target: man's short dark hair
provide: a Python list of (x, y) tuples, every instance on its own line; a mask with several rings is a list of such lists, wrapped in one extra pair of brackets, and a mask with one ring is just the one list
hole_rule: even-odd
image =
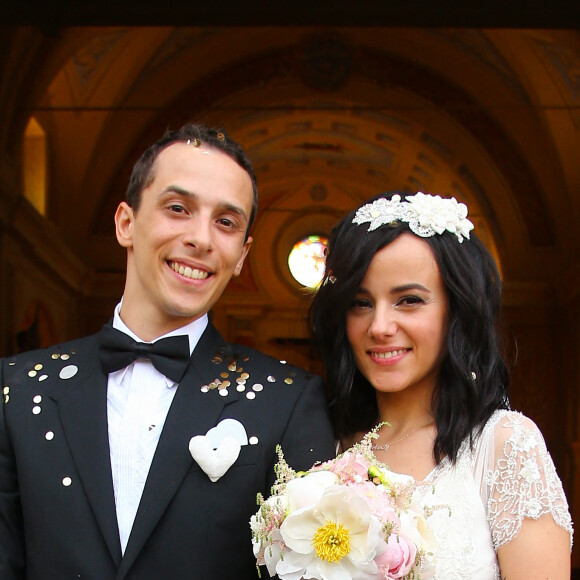
[(255, 218), (258, 206), (258, 192), (256, 180), (252, 165), (241, 145), (232, 139), (225, 129), (208, 127), (202, 124), (189, 123), (177, 130), (169, 130), (143, 153), (134, 166), (126, 193), (126, 201), (132, 208), (134, 212), (138, 211), (141, 201), (142, 191), (154, 181), (154, 168), (155, 160), (164, 149), (177, 142), (181, 142), (194, 144), (198, 139), (198, 145), (203, 144), (223, 152), (236, 162), (239, 166), (247, 172), (251, 179), (253, 194), (253, 200), (246, 233), (246, 240)]

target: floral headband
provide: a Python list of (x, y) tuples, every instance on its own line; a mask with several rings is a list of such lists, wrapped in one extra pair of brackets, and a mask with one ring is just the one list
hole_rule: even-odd
[(401, 196), (397, 194), (393, 195), (391, 199), (380, 198), (359, 208), (356, 213), (352, 223), (359, 225), (369, 222), (370, 224), (367, 231), (372, 231), (383, 225), (398, 221), (408, 223), (412, 232), (421, 237), (430, 237), (436, 234), (442, 234), (445, 230), (456, 235), (461, 244), (464, 237), (469, 239), (469, 232), (475, 227), (467, 217), (468, 210), (466, 204), (458, 203), (455, 198), (442, 198), (438, 195), (434, 196), (419, 192), (415, 195), (405, 197), (405, 201), (401, 201)]

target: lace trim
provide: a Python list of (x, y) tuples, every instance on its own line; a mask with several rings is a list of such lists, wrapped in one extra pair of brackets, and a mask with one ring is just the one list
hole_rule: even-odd
[[(488, 490), (487, 514), (495, 550), (515, 538), (519, 532), (524, 518), (538, 519), (545, 514), (550, 514), (557, 525), (570, 533), (571, 545), (573, 529), (567, 501), (560, 481), (542, 435), (533, 422), (519, 413), (508, 411), (496, 413), (485, 427), (481, 440), (493, 437), (496, 441), (505, 439), (502, 452), (497, 458), (492, 468), (487, 469), (485, 477)], [(496, 426), (501, 422), (497, 431)]]

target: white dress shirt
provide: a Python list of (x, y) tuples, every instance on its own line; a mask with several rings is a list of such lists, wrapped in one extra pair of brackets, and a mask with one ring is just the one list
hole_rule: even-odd
[[(148, 359), (139, 359), (125, 368), (108, 375), (107, 405), (109, 443), (115, 501), (122, 551), (124, 553), (135, 518), (152, 461), (168, 411), (175, 395), (177, 384), (156, 370)], [(155, 339), (186, 334), (189, 338), (191, 354), (208, 324), (208, 316), (204, 316), (182, 327)], [(113, 327), (125, 333), (135, 340), (142, 341), (123, 322), (120, 317), (121, 302), (115, 309), (113, 323)]]

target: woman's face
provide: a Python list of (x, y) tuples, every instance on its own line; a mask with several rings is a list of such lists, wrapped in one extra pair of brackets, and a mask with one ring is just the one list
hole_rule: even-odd
[(347, 334), (359, 370), (377, 391), (387, 393), (399, 392), (407, 389), (432, 391), (435, 387), (446, 350), (448, 299), (441, 275), (430, 246), (425, 241), (414, 235), (405, 233), (377, 252), (371, 262), (346, 318)]

